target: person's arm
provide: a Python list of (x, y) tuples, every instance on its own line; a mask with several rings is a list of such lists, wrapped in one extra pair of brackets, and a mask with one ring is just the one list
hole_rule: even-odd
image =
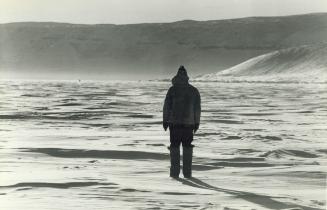
[(195, 125), (194, 127), (194, 131), (195, 133), (198, 129), (200, 124), (201, 110), (201, 99), (199, 91), (196, 88), (195, 96), (194, 113), (194, 121)]
[(166, 96), (164, 103), (163, 110), (163, 126), (164, 130), (167, 130), (168, 126), (169, 117), (171, 110), (171, 106), (172, 102), (171, 97), (171, 88), (170, 88), (167, 93)]

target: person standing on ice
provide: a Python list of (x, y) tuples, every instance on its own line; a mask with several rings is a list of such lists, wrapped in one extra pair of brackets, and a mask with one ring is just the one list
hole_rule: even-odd
[(192, 158), (194, 145), (191, 144), (193, 140), (193, 135), (199, 128), (201, 109), (201, 101), (199, 91), (188, 82), (189, 78), (186, 70), (184, 66), (180, 66), (176, 75), (172, 80), (172, 85), (167, 92), (163, 108), (163, 127), (165, 132), (169, 126), (170, 134), (170, 160), (171, 164), (170, 171), (170, 177), (178, 178), (180, 173), (180, 144), (182, 144), (183, 150), (183, 174), (185, 178), (191, 178), (192, 174)]

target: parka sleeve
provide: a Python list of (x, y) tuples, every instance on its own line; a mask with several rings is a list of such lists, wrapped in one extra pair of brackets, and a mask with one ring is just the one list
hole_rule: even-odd
[(194, 112), (194, 123), (196, 124), (200, 124), (201, 110), (201, 98), (200, 94), (198, 90), (196, 90), (195, 93), (195, 97)]
[(172, 101), (171, 90), (172, 92), (171, 88), (170, 88), (167, 93), (166, 96), (164, 103), (163, 110), (163, 121), (164, 123), (168, 123), (170, 114), (172, 107)]

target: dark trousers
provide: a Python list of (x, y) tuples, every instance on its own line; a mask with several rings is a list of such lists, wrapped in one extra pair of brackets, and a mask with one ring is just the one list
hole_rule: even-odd
[(183, 147), (192, 147), (193, 135), (193, 128), (191, 127), (173, 126), (169, 126), (170, 134), (170, 147), (179, 147), (181, 143)]

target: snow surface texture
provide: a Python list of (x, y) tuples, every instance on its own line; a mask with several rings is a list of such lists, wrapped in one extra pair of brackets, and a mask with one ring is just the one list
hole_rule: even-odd
[(318, 82), (323, 83), (327, 82), (327, 43), (323, 43), (319, 45), (307, 45), (279, 50), (255, 57), (235, 66), (217, 73), (204, 75), (195, 78), (196, 81), (229, 81), (268, 82)]
[(327, 128), (327, 89), (325, 84), (221, 83), (194, 83), (202, 95), (202, 119), (200, 128), (194, 139), (194, 179), (189, 180), (185, 179), (175, 180), (169, 178), (169, 157), (167, 147), (169, 143), (169, 133), (163, 131), (161, 122), (163, 101), (170, 83), (158, 82), (17, 82), (0, 82), (0, 210), (44, 210), (57, 209), (64, 210), (117, 209), (121, 210), (130, 209), (206, 209), (235, 210), (296, 209), (310, 210), (325, 209), (326, 202)]

